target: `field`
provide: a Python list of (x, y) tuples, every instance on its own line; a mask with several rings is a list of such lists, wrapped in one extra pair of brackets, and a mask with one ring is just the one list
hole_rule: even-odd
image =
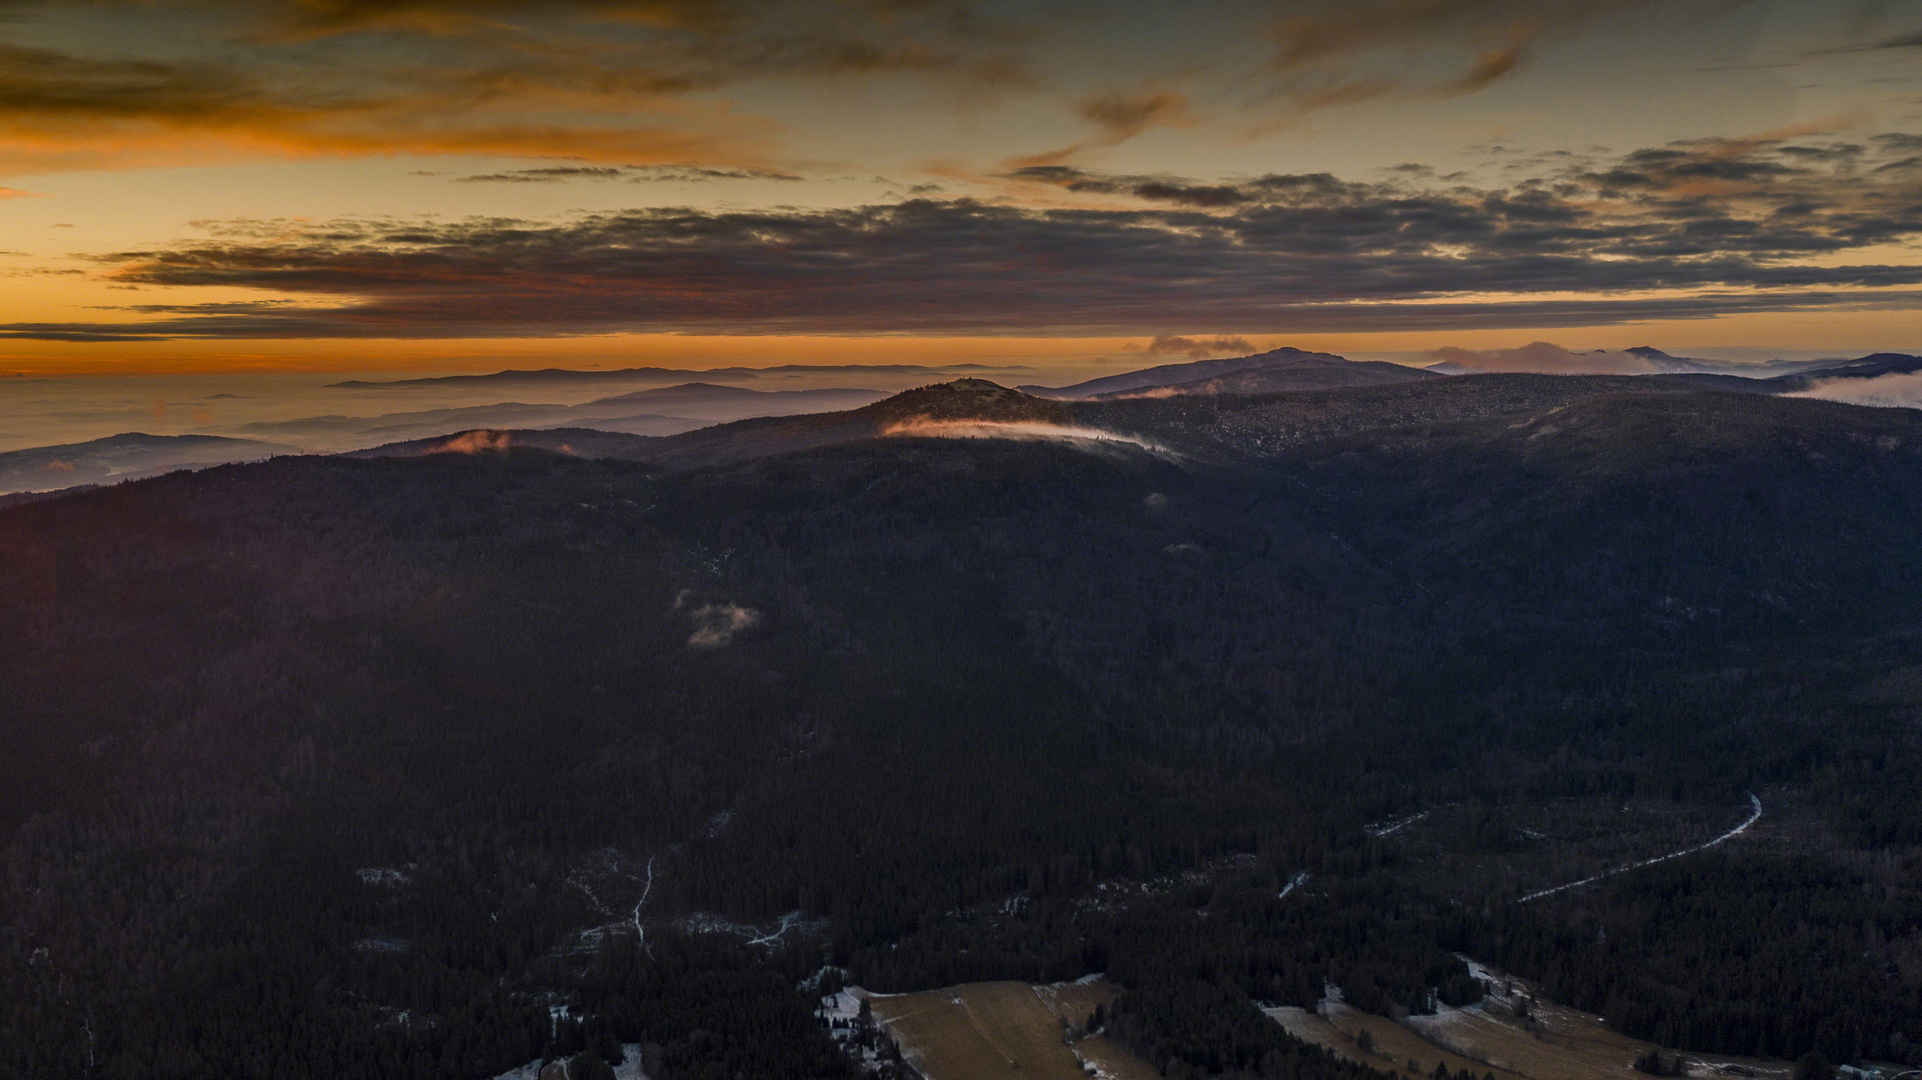
[[(1327, 1004), (1323, 1015), (1292, 1006), (1266, 1010), (1267, 1014), (1299, 1039), (1320, 1044), (1346, 1057), (1380, 1069), (1398, 1071), (1414, 1080), (1431, 1075), (1438, 1061), (1452, 1073), (1465, 1068), (1478, 1078), (1491, 1071), (1498, 1080), (1542, 1080), (1453, 1052), (1395, 1021), (1338, 1004)], [(1371, 1050), (1361, 1049), (1364, 1032)]]
[[(1428, 1076), (1439, 1061), (1452, 1072), (1465, 1068), (1478, 1079), (1490, 1073), (1498, 1080), (1622, 1080), (1643, 1075), (1632, 1070), (1631, 1061), (1651, 1050), (1669, 1051), (1609, 1030), (1598, 1017), (1543, 1001), (1525, 984), (1484, 968), (1477, 972), (1498, 987), (1479, 1005), (1396, 1021), (1325, 1000), (1318, 1014), (1290, 1006), (1265, 1011), (1296, 1036), (1375, 1067)], [(1692, 1077), (1754, 1076), (1764, 1080), (1785, 1080), (1791, 1070), (1787, 1064), (1756, 1059), (1682, 1054), (1681, 1059)], [(1527, 1001), (1526, 1019), (1516, 1016), (1515, 1004)], [(1363, 1050), (1363, 1032), (1370, 1049)]]
[(875, 1016), (899, 1044), (905, 1058), (929, 1080), (1087, 1080), (1091, 1069), (1105, 1080), (1156, 1080), (1154, 1071), (1098, 1034), (1070, 1041), (1070, 1028), (1082, 1029), (1096, 1005), (1113, 999), (1113, 988), (1101, 982), (1037, 986), (1016, 982), (991, 982), (902, 995), (868, 996)]

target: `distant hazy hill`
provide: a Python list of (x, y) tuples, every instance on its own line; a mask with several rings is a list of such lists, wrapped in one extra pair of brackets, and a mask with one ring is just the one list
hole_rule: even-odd
[(1110, 397), (1158, 390), (1186, 394), (1252, 393), (1371, 384), (1434, 377), (1417, 370), (1379, 362), (1354, 362), (1333, 354), (1308, 352), (1289, 347), (1253, 355), (1164, 365), (1095, 379), (1065, 387), (1020, 386), (1020, 390), (1036, 396), (1063, 399)]
[(910, 390), (854, 410), (783, 417), (763, 417), (727, 423), (660, 440), (646, 449), (646, 459), (679, 467), (743, 460), (870, 439), (913, 424), (963, 421), (1063, 423), (1068, 416), (1062, 406), (983, 380), (969, 378)]
[(575, 457), (598, 459), (640, 460), (650, 456), (650, 449), (661, 440), (655, 437), (583, 428), (521, 429), (508, 430), (483, 428), (396, 442), (343, 455), (355, 458), (408, 457), (442, 454), (498, 454), (521, 450), (535, 450)]
[(1897, 353), (1878, 353), (1851, 360), (1827, 363), (1796, 373), (1774, 378), (1768, 381), (1786, 393), (1811, 389), (1819, 380), (1836, 379), (1864, 380), (1893, 375), (1910, 375), (1922, 371), (1922, 357)]
[(167, 471), (302, 452), (298, 448), (276, 443), (203, 435), (158, 436), (141, 433), (126, 433), (81, 443), (50, 446), (0, 453), (0, 492), (42, 491), (131, 479)]
[(756, 416), (779, 416), (857, 408), (887, 396), (885, 391), (853, 388), (768, 391), (700, 382), (623, 393), (578, 405), (507, 403), (388, 413), (367, 417), (331, 415), (252, 423), (232, 430), (234, 434), (295, 440), (316, 451), (349, 451), (406, 441), (428, 440), (477, 429), (593, 428), (636, 435), (661, 436), (677, 434), (708, 425)]
[(1105, 436), (1147, 443), (1201, 460), (1221, 462), (1270, 457), (1293, 448), (1368, 431), (1514, 415), (1601, 395), (1674, 395), (1730, 384), (1766, 388), (1769, 383), (1705, 375), (1641, 376), (1560, 376), (1533, 374), (1490, 374), (1468, 379), (1429, 377), (1381, 384), (1262, 394), (1125, 394), (1086, 400), (1052, 400), (974, 378), (913, 389), (852, 411), (740, 420), (658, 438), (608, 436), (597, 441), (579, 430), (489, 430), (386, 445), (360, 457), (532, 447), (578, 456), (644, 461), (679, 469), (754, 459), (851, 443), (883, 436), (983, 435), (1004, 427), (1011, 438)]
[(779, 416), (827, 412), (857, 408), (890, 396), (885, 391), (860, 388), (833, 388), (770, 391), (702, 382), (693, 382), (674, 386), (643, 390), (596, 400), (569, 410), (574, 423), (593, 425), (641, 410), (715, 423), (760, 416)]
[(369, 416), (323, 415), (284, 420), (254, 422), (227, 429), (243, 437), (259, 436), (301, 442), (319, 450), (355, 449), (372, 443), (422, 437), (478, 427), (511, 428), (547, 426), (563, 419), (571, 410), (564, 405), (503, 402), (487, 405), (406, 411)]
[(1095, 396), (1109, 399), (1139, 396), (1214, 395), (1245, 395), (1405, 383), (1443, 377), (1444, 373), (1415, 369), (1392, 363), (1373, 361), (1328, 360), (1314, 354), (1281, 362), (1142, 390), (1109, 392)]
[(1630, 347), (1623, 351), (1649, 362), (1659, 373), (1680, 374), (1694, 373), (1738, 375), (1759, 379), (1791, 374), (1823, 366), (1833, 362), (1824, 360), (1806, 361), (1775, 360), (1756, 363), (1733, 362), (1674, 356), (1649, 346)]
[(604, 370), (559, 369), (509, 370), (488, 374), (446, 376), (386, 381), (352, 380), (329, 385), (332, 389), (385, 390), (428, 387), (442, 389), (450, 388), (580, 386), (601, 383), (640, 383), (703, 379), (750, 380), (765, 378), (879, 375), (908, 376), (954, 374), (983, 370), (982, 366), (965, 364), (933, 367), (916, 365), (781, 365), (763, 368), (733, 367), (701, 370), (646, 367)]
[[(1729, 378), (1744, 378), (1757, 381), (1798, 372), (1836, 362), (1832, 360), (1801, 361), (1775, 360), (1760, 362), (1731, 361), (1675, 356), (1649, 346), (1639, 346), (1620, 350), (1596, 350), (1584, 356), (1615, 357), (1632, 356), (1647, 364), (1654, 375), (1702, 375)], [(1452, 361), (1444, 361), (1426, 366), (1422, 370), (1447, 375), (1485, 374), (1483, 369)], [(1753, 392), (1777, 392), (1773, 390), (1757, 390)]]

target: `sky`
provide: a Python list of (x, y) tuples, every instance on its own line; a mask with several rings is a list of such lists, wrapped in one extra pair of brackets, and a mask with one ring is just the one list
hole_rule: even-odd
[(901, 362), (1067, 370), (1289, 345), (1359, 356), (1567, 355), (1639, 345), (1741, 358), (1922, 350), (1922, 0), (1223, 0), (1210, 4), (913, 0), (0, 0), (0, 378), (487, 371), (507, 367)]

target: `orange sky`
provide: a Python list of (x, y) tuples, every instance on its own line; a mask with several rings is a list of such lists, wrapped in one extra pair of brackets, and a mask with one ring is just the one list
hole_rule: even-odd
[(1199, 18), (1160, 5), (853, 0), (390, 0), (18, 1), (0, 36), (0, 370), (53, 374), (875, 362), (1098, 364), (1161, 334), (1216, 335), (1350, 353), (1502, 348), (1545, 339), (1569, 348), (1922, 350), (1922, 78), (1915, 73), (1922, 9), (1795, 0), (1226, 1)]

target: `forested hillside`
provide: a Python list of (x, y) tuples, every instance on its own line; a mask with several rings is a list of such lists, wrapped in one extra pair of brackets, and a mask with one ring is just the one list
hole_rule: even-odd
[[(1913, 812), (1922, 720), (1922, 414), (1697, 390), (1658, 380), (1490, 376), (1296, 393), (1074, 403), (970, 386), (919, 391), (845, 415), (746, 423), (620, 446), (621, 461), (475, 439), (462, 454), (273, 459), (0, 508), (0, 796), (0, 1076), (489, 1077), (533, 1059), (642, 1047), (656, 1079), (853, 1075), (810, 1009), (843, 983), (896, 992), (982, 979), (1062, 980), (1102, 971), (1121, 987), (1112, 1032), (1169, 1076), (1361, 1077), (1362, 1071), (1295, 1042), (1254, 1003), (1313, 1005), (1332, 984), (1357, 1006), (1390, 1015), (1479, 997), (1457, 952), (1497, 961), (1637, 1036), (1712, 1052), (1922, 1062), (1922, 820)], [(1716, 848), (1526, 903), (1529, 894), (1723, 833), (1755, 795), (1765, 811), (1748, 831)], [(923, 438), (915, 419), (1029, 424), (1022, 438)]]

